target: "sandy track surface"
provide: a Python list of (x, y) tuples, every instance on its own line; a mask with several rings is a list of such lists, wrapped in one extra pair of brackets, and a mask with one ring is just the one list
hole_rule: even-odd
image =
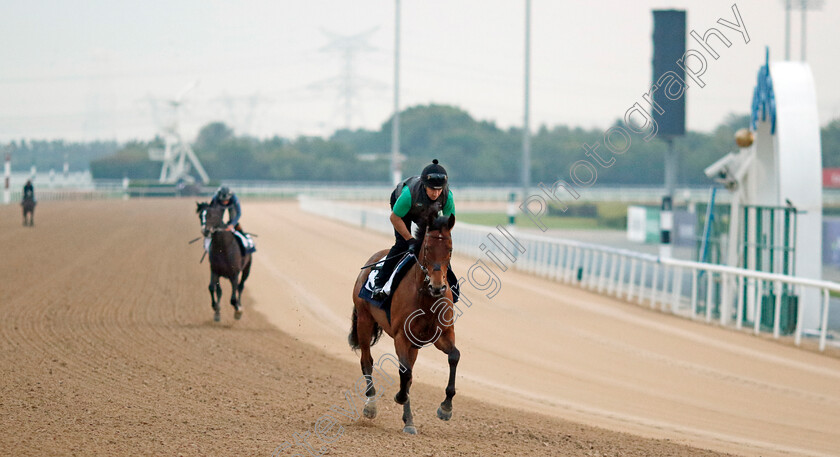
[[(581, 422), (722, 451), (758, 455), (835, 455), (840, 453), (840, 360), (744, 334), (655, 312), (649, 309), (508, 270), (498, 273), (502, 291), (490, 300), (469, 284), (462, 289), (472, 303), (456, 323), (457, 342), (462, 354), (458, 383), (461, 392), (496, 403), (531, 410)], [(338, 357), (357, 361), (338, 339), (345, 334), (353, 277), (345, 272), (354, 270), (373, 252), (390, 244), (391, 239), (300, 212), (293, 206), (255, 204), (249, 207), (251, 229), (259, 233), (273, 230), (281, 236), (262, 239), (266, 250), (285, 254), (258, 257), (256, 279), (270, 287), (253, 290), (258, 305), (281, 329)], [(421, 350), (415, 377), (442, 389), (446, 382), (446, 357), (432, 348)], [(263, 308), (272, 295), (285, 290), (291, 291), (294, 300)], [(454, 258), (455, 272), (465, 276), (474, 259)], [(394, 350), (390, 340), (375, 347), (382, 353)]]
[[(453, 420), (445, 424), (433, 416), (445, 385), (438, 379), (445, 357), (429, 349), (420, 352), (412, 394), (418, 437), (401, 433), (400, 411), (387, 389), (376, 420), (353, 420), (330, 410), (347, 405), (344, 395), (360, 376), (358, 361), (346, 345), (353, 271), (369, 252), (386, 244), (388, 239), (300, 213), (292, 203), (260, 203), (246, 206), (246, 229), (260, 234), (254, 273), (245, 290), (246, 315), (238, 322), (225, 304), (221, 323), (213, 323), (207, 290), (208, 266), (198, 264), (201, 248), (185, 243), (198, 233), (191, 200), (132, 200), (38, 204), (34, 229), (21, 227), (18, 206), (0, 207), (0, 428), (0, 455), (268, 455), (283, 442), (302, 438), (326, 412), (338, 418), (340, 435), (328, 446), (330, 455), (663, 455), (712, 455), (716, 453), (679, 444), (768, 455), (763, 445), (825, 453), (838, 449), (837, 360), (673, 319), (602, 299), (574, 297), (581, 292), (525, 277), (511, 276), (511, 287), (492, 300), (477, 300), (458, 324), (462, 361)], [(703, 427), (684, 424), (699, 412), (711, 432), (722, 426), (734, 438), (765, 437), (746, 447), (696, 432)], [(669, 440), (651, 439), (568, 421), (564, 417)], [(640, 386), (628, 405), (614, 404), (630, 390), (627, 386)], [(548, 303), (565, 311), (553, 326), (551, 309), (540, 309)], [(393, 348), (387, 336), (376, 346), (379, 355)], [(516, 287), (530, 288), (535, 296), (515, 297)], [(528, 352), (534, 339), (546, 341), (540, 352)], [(695, 361), (694, 347), (704, 347), (708, 358)], [(735, 410), (730, 423), (716, 423), (723, 413)], [(715, 391), (728, 383), (739, 388), (734, 392)], [(455, 267), (463, 271), (469, 261), (460, 258)], [(639, 348), (648, 333), (660, 334)], [(787, 424), (776, 416), (787, 407)], [(668, 409), (674, 417), (652, 418)], [(311, 433), (308, 443), (324, 445)], [(604, 396), (610, 388), (623, 393)], [(230, 286), (223, 284), (226, 302)]]

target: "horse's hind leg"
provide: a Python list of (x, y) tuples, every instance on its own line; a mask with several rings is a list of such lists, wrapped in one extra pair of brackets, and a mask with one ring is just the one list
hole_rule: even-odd
[(436, 347), (448, 355), (449, 368), (450, 368), (448, 384), (445, 391), (446, 395), (445, 400), (440, 405), (437, 411), (437, 415), (441, 420), (448, 421), (452, 416), (452, 399), (456, 393), (455, 386), (456, 369), (460, 358), (460, 351), (455, 347), (454, 340), (454, 332), (448, 330), (442, 334), (435, 343)]
[(216, 274), (211, 272), (211, 277), (208, 289), (210, 293), (211, 297), (211, 306), (214, 311), (214, 321), (219, 322), (220, 320), (220, 316), (219, 301), (221, 297), (221, 288), (219, 282), (219, 278)]
[(361, 353), (360, 359), (361, 369), (367, 383), (365, 393), (366, 399), (363, 412), (366, 418), (371, 419), (375, 418), (378, 410), (376, 400), (378, 399), (372, 377), (373, 363), (373, 359), (371, 353), (371, 343), (376, 323), (365, 304), (357, 307), (353, 317), (356, 321), (355, 330), (357, 339)]
[(395, 402), (403, 405), (403, 419), (404, 425), (403, 432), (410, 434), (416, 434), (417, 432), (413, 422), (413, 415), (411, 410), (409, 392), (412, 381), (412, 371), (418, 352), (418, 348), (413, 345), (405, 334), (401, 332), (396, 335), (395, 342), (395, 347), (400, 364), (406, 369), (400, 371), (400, 390), (395, 396)]

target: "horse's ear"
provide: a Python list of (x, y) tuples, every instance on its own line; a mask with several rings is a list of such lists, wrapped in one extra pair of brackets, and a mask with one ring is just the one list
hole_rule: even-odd
[(454, 214), (451, 214), (448, 221), (448, 229), (451, 230), (455, 224), (455, 219), (456, 219)]

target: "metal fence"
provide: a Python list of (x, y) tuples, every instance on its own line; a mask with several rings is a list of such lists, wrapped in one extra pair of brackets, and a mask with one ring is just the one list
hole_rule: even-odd
[[(512, 267), (531, 274), (583, 288), (689, 318), (741, 329), (746, 328), (757, 334), (764, 332), (779, 338), (783, 335), (793, 335), (795, 344), (800, 345), (804, 330), (802, 326), (804, 307), (818, 306), (820, 311), (819, 328), (813, 329), (819, 337), (819, 349), (823, 351), (829, 338), (828, 325), (829, 297), (832, 292), (840, 294), (840, 283), (808, 279), (704, 263), (663, 258), (643, 253), (575, 241), (515, 232), (509, 229), (525, 250), (514, 251), (518, 256)], [(305, 211), (386, 234), (394, 233), (386, 210), (363, 207), (305, 196), (300, 196), (300, 207)], [(453, 233), (453, 246), (456, 252), (476, 258), (486, 254), (488, 236), (499, 228), (460, 223)], [(809, 296), (820, 297), (813, 304), (805, 301)], [(816, 290), (818, 294), (807, 294), (805, 290)]]

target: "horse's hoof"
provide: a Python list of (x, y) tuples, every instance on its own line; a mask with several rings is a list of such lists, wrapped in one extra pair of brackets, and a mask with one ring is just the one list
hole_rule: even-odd
[(442, 420), (446, 421), (450, 420), (452, 416), (452, 412), (451, 410), (447, 411), (444, 411), (440, 406), (437, 410), (437, 417)]
[(417, 434), (417, 430), (416, 430), (415, 426), (411, 425), (407, 425), (403, 428), (403, 432), (408, 434), (415, 435)]
[(242, 316), (243, 312), (241, 308), (242, 307), (237, 307), (234, 314), (234, 318), (237, 320), (240, 320)]
[(400, 394), (399, 392), (395, 395), (394, 400), (395, 402), (400, 405), (404, 405), (408, 399), (408, 395), (404, 395), (401, 399)]
[(378, 410), (376, 401), (367, 401), (363, 410), (364, 416), (368, 419), (375, 419)]
[(214, 313), (214, 321), (216, 322), (220, 322), (221, 318), (219, 310)]

